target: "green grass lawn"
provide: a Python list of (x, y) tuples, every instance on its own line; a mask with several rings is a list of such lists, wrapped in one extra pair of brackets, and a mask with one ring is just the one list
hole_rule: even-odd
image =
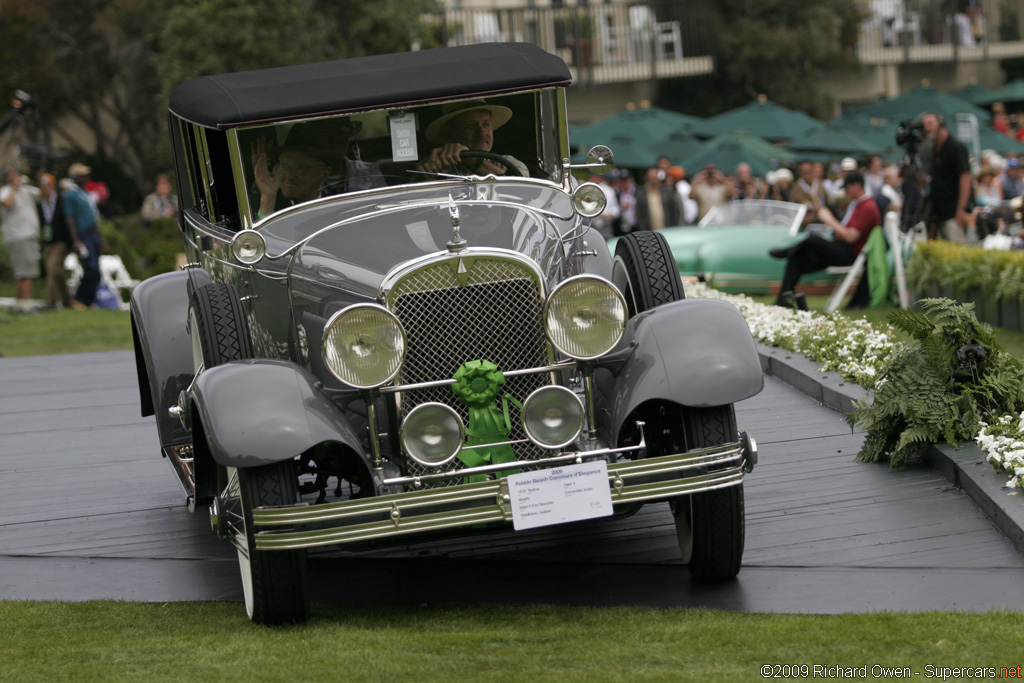
[(1018, 612), (825, 615), (748, 614), (697, 609), (593, 608), (542, 606), (487, 606), (357, 609), (314, 607), (312, 619), (306, 626), (271, 629), (249, 624), (240, 605), (221, 603), (136, 604), (107, 602), (69, 603), (1, 603), (0, 608), (0, 677), (7, 681), (384, 681), (589, 681), (760, 680), (763, 665), (806, 665), (809, 673), (784, 678), (826, 678), (827, 670), (814, 677), (814, 666), (838, 667), (867, 667), (868, 678), (883, 678), (875, 667), (908, 667), (917, 678), (941, 678), (941, 667), (995, 667), (1017, 667), (1024, 647), (1024, 614)]

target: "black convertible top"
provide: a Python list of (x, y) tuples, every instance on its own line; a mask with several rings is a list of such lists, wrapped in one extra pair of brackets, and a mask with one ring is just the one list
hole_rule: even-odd
[(530, 43), (488, 43), (375, 56), (200, 77), (189, 81), (176, 88), (171, 96), (169, 109), (174, 115), (203, 126), (223, 129), (247, 124), (332, 114), (371, 108), (411, 105), (456, 97), (487, 96), (531, 87), (568, 86), (572, 77), (562, 60)]

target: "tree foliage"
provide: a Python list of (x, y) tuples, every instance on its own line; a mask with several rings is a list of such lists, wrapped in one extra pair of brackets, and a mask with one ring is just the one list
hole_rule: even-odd
[(31, 132), (35, 141), (53, 145), (80, 139), (82, 129), (95, 138), (95, 147), (86, 159), (81, 150), (72, 150), (77, 159), (86, 160), (116, 192), (121, 178), (130, 203), (150, 189), (154, 174), (170, 169), (166, 106), (171, 91), (179, 84), (197, 76), (370, 54), (405, 51), (413, 44), (432, 46), (418, 18), (436, 7), (436, 0), (381, 0), (371, 3), (348, 0), (177, 0), (171, 3), (154, 0), (39, 0), (29, 3), (17, 0), (0, 0), (0, 64), (0, 88), (6, 96), (21, 88), (38, 98), (39, 126)]
[(858, 26), (863, 17), (859, 4), (848, 0), (822, 0), (810, 3), (803, 0), (714, 0), (713, 7), (717, 72), (714, 78), (687, 82), (684, 90), (677, 84), (667, 84), (661, 88), (659, 99), (667, 106), (703, 116), (716, 114), (747, 103), (761, 94), (786, 107), (804, 111), (819, 118), (831, 118), (832, 100), (821, 87), (826, 70), (857, 64), (853, 49), (856, 42)]

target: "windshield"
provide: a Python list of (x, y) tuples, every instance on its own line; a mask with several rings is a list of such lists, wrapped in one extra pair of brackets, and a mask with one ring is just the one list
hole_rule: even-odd
[(381, 110), (245, 128), (237, 131), (240, 162), (251, 218), (254, 223), (284, 208), (323, 197), (466, 175), (526, 176), (559, 182), (560, 134), (554, 89), (510, 95), (396, 109)]
[(700, 227), (750, 225), (776, 225), (788, 228), (792, 234), (796, 234), (799, 230), (803, 217), (806, 212), (806, 207), (800, 204), (765, 200), (737, 200), (716, 206), (700, 221)]

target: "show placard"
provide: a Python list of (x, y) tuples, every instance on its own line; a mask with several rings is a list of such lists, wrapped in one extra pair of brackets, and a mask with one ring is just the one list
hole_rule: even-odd
[(606, 461), (601, 460), (592, 462), (509, 475), (508, 482), (515, 531), (606, 516), (610, 516), (613, 512)]

